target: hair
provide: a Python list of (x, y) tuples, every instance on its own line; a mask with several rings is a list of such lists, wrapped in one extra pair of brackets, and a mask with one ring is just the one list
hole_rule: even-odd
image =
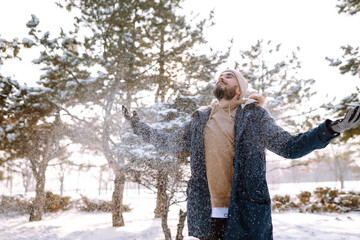
[(257, 105), (261, 106), (262, 108), (265, 104), (265, 97), (263, 95), (255, 93), (251, 93), (253, 94), (250, 94), (248, 98), (251, 99), (253, 99), (259, 102)]

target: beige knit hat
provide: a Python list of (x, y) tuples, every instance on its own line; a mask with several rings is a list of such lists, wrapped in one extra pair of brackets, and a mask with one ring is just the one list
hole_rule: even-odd
[(243, 98), (246, 94), (248, 87), (248, 83), (246, 79), (245, 79), (241, 73), (235, 70), (229, 69), (227, 69), (222, 72), (232, 72), (236, 77), (239, 84), (240, 90), (241, 90), (241, 94), (239, 98), (239, 100)]

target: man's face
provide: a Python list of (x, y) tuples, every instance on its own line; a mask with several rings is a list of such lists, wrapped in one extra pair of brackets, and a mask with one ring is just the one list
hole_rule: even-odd
[(227, 71), (225, 71), (221, 73), (215, 86), (213, 92), (215, 96), (218, 100), (224, 99), (229, 100), (233, 99), (236, 95), (240, 96), (241, 92), (236, 77), (233, 72)]

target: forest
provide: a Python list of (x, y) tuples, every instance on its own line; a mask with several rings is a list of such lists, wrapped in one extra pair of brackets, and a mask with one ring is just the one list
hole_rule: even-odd
[[(281, 42), (259, 38), (248, 47), (230, 38), (220, 50), (209, 45), (207, 34), (217, 23), (216, 9), (202, 15), (184, 12), (182, 0), (60, 0), (52, 3), (73, 21), (70, 30), (60, 29), (56, 32), (41, 28), (41, 19), (34, 13), (22, 24), (27, 26), (28, 35), (9, 38), (0, 30), (0, 221), (5, 227), (11, 219), (22, 217), (23, 224), (46, 221), (55, 213), (64, 214), (68, 211), (100, 215), (81, 215), (87, 223), (86, 216), (104, 218), (110, 215), (109, 227), (119, 227), (118, 239), (191, 239), (186, 232), (186, 189), (190, 175), (190, 160), (187, 152), (171, 154), (160, 151), (134, 134), (131, 125), (123, 116), (122, 106), (137, 113), (142, 122), (171, 134), (188, 121), (195, 110), (214, 101), (213, 90), (219, 72), (228, 67), (240, 71), (249, 82), (249, 93), (259, 93), (266, 98), (266, 109), (280, 125), (294, 134), (310, 130), (329, 118), (334, 120), (343, 117), (349, 109), (360, 104), (360, 45), (341, 45), (341, 55), (328, 55), (323, 58), (331, 71), (356, 79), (358, 85), (341, 100), (335, 96), (316, 105), (312, 100), (319, 95), (315, 78), (304, 78), (300, 73), (302, 68), (301, 47), (287, 50)], [(345, 131), (326, 148), (299, 159), (288, 160), (267, 151), (267, 180), (272, 190), (272, 212), (343, 213), (359, 224), (360, 218), (360, 160), (360, 125)], [(41, 70), (36, 82), (29, 82), (2, 71), (6, 65), (20, 63), (26, 54), (31, 54), (31, 64)], [(355, 19), (360, 13), (360, 0), (340, 0), (333, 3), (333, 10), (337, 15)], [(142, 211), (146, 213), (147, 222), (158, 219), (157, 225), (161, 232), (153, 231), (131, 235), (131, 227), (125, 233), (120, 230), (137, 221)], [(115, 239), (102, 237), (74, 234), (68, 237), (52, 236), (57, 239)], [(311, 188), (299, 187), (297, 192), (280, 191), (283, 185), (308, 183)], [(276, 239), (299, 239), (279, 234)], [(1, 230), (9, 237), (13, 230)], [(107, 227), (106, 235), (111, 236), (113, 230)], [(45, 239), (45, 233), (39, 232), (39, 239)], [(351, 34), (359, 36), (355, 28)], [(345, 80), (338, 85), (347, 84)]]

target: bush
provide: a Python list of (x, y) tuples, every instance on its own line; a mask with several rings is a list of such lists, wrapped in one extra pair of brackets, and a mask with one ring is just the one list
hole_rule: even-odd
[(44, 208), (44, 212), (56, 212), (60, 210), (61, 210), (65, 211), (70, 209), (71, 207), (71, 198), (66, 196), (67, 197), (62, 197), (59, 195), (51, 193), (53, 192), (48, 191), (47, 193), (46, 191), (46, 199)]
[(297, 208), (297, 205), (293, 202), (291, 200), (290, 195), (281, 196), (279, 195), (275, 195), (272, 199), (272, 210), (275, 211), (281, 212), (296, 208)]
[(360, 193), (350, 192), (346, 193), (335, 189), (325, 188), (317, 188), (313, 191), (314, 195), (312, 196), (311, 192), (304, 191), (297, 195), (295, 200), (292, 202), (289, 195), (282, 196), (276, 195), (272, 198), (272, 210), (280, 212), (292, 209), (296, 209), (300, 212), (336, 212), (340, 213), (354, 211), (360, 211)]
[[(26, 198), (22, 195), (14, 196), (8, 196), (2, 195), (0, 203), (0, 214), (9, 215), (9, 216), (20, 215), (30, 214), (31, 209), (33, 202), (34, 198)], [(71, 197), (61, 197), (58, 195), (51, 192), (46, 192), (46, 195), (44, 208), (44, 212), (56, 212), (60, 210), (66, 211), (71, 208)]]
[[(82, 202), (79, 208), (80, 211), (91, 212), (111, 212), (112, 207), (112, 203), (111, 201), (99, 200), (91, 200), (85, 196), (81, 195), (82, 201)], [(124, 204), (123, 206), (124, 208), (124, 212), (129, 212), (132, 210), (129, 206)]]
[(91, 200), (89, 199), (85, 196), (81, 195), (82, 203), (82, 204), (80, 207), (80, 211), (93, 212), (99, 211), (102, 212), (111, 212), (111, 202), (110, 202), (103, 200)]
[(25, 199), (22, 195), (16, 196), (7, 196), (3, 195), (1, 196), (0, 207), (0, 214), (9, 215), (9, 216), (16, 215), (20, 215), (29, 214), (30, 212), (31, 203), (31, 199)]
[(308, 204), (310, 202), (311, 192), (306, 191), (302, 191), (301, 193), (297, 195), (298, 198), (300, 202), (300, 204)]

